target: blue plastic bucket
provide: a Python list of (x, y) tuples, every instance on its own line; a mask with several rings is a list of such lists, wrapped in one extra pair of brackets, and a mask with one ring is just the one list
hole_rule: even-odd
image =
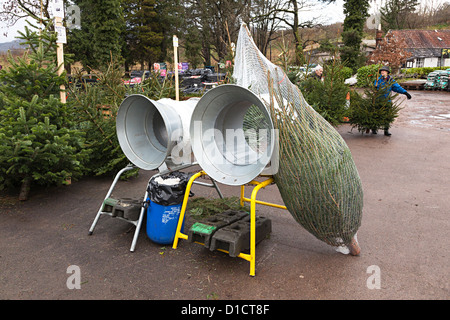
[[(174, 239), (182, 205), (181, 203), (176, 205), (166, 206), (160, 205), (150, 201), (149, 206), (147, 210), (147, 235), (153, 242), (161, 244), (172, 244)], [(181, 232), (183, 232), (184, 228), (184, 219), (183, 222)]]

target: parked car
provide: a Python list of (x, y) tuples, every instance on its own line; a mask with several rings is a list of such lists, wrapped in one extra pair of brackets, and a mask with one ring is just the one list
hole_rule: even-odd
[(224, 73), (215, 73), (208, 67), (201, 69), (194, 69), (186, 70), (181, 76), (180, 84), (181, 90), (185, 93), (197, 93), (201, 92), (206, 91), (211, 88), (211, 86), (217, 85), (225, 80), (226, 74)]
[(150, 77), (150, 71), (146, 70), (147, 71), (131, 71), (130, 73), (130, 77), (131, 79), (136, 78), (141, 78), (141, 80), (144, 76), (146, 80), (148, 78)]
[(135, 84), (138, 84), (142, 82), (142, 78), (140, 77), (134, 77), (129, 80), (125, 80), (123, 81), (124, 85), (132, 87), (134, 87)]

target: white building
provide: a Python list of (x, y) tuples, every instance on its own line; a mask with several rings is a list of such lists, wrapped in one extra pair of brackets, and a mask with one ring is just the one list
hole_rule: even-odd
[(433, 67), (450, 66), (450, 30), (412, 30), (409, 29), (405, 30), (389, 30), (387, 34), (391, 33), (395, 39), (404, 39), (406, 45), (405, 49), (413, 55), (408, 58), (405, 67), (407, 68), (420, 67)]

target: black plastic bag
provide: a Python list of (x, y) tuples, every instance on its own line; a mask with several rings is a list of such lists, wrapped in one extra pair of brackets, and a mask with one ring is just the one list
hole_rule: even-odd
[[(150, 181), (147, 189), (150, 200), (155, 203), (161, 205), (165, 206), (169, 206), (178, 204), (182, 203), (185, 193), (186, 188), (192, 173), (187, 173), (177, 171), (159, 176), (160, 179), (157, 177), (152, 178)], [(165, 184), (164, 181), (160, 182), (159, 180), (165, 180), (178, 177), (179, 181), (177, 184)]]

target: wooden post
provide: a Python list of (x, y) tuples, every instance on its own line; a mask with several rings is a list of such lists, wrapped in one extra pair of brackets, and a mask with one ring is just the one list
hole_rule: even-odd
[[(59, 67), (58, 70), (58, 75), (62, 74), (64, 70), (64, 52), (63, 48), (64, 42), (58, 39), (57, 44), (57, 62)], [(62, 103), (66, 103), (66, 97), (65, 86), (63, 83), (60, 87), (61, 90), (60, 95), (60, 99)], [(55, 26), (56, 30), (64, 28), (62, 24), (62, 18), (60, 17), (55, 17)]]
[[(62, 23), (64, 16), (64, 4), (63, 0), (54, 0), (52, 4), (54, 20), (55, 30), (58, 34), (57, 45), (57, 62), (59, 67), (58, 70), (58, 75), (62, 74), (64, 70), (64, 59), (63, 44), (66, 43), (66, 35), (65, 28)], [(65, 86), (61, 85), (60, 99), (62, 103), (66, 103), (66, 99)], [(42, 0), (41, 2), (41, 11), (42, 9)]]
[(174, 64), (175, 82), (176, 100), (177, 101), (179, 101), (179, 86), (178, 67), (178, 55), (177, 51), (178, 45), (178, 39), (176, 35), (173, 35), (173, 39), (174, 55)]

